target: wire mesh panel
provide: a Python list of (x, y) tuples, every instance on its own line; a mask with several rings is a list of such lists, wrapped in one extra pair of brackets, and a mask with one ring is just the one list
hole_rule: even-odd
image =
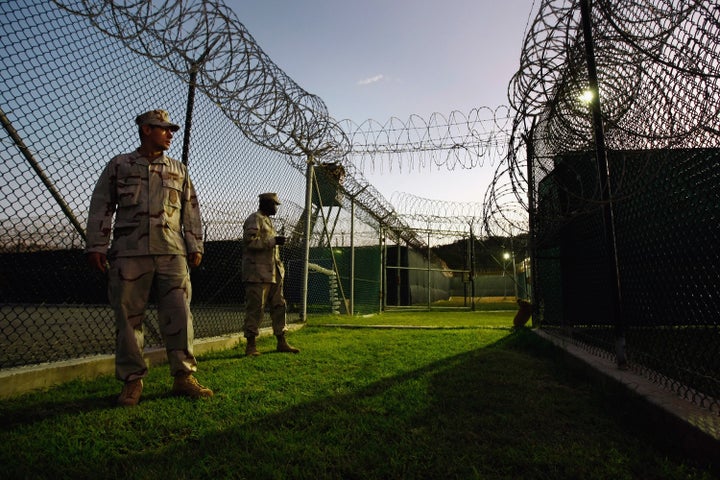
[(521, 69), (515, 77), (513, 97), (518, 110), (515, 151), (528, 152), (528, 166), (515, 164), (514, 171), (528, 171), (535, 282), (535, 321), (540, 327), (578, 342), (588, 349), (642, 373), (699, 404), (720, 412), (720, 365), (717, 354), (720, 349), (720, 285), (717, 218), (720, 214), (720, 179), (718, 115), (720, 108), (720, 45), (718, 41), (717, 2), (622, 2), (600, 0), (592, 2), (544, 2), (526, 39)]

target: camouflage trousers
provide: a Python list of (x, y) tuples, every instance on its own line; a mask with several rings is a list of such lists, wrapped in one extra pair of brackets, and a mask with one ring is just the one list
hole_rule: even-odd
[(286, 317), (286, 301), (283, 295), (283, 286), (282, 282), (276, 283), (255, 283), (245, 282), (246, 306), (246, 312), (243, 329), (245, 338), (258, 336), (259, 328), (264, 318), (265, 305), (269, 306), (271, 320), (272, 320), (273, 335), (282, 335), (287, 330)]
[(171, 376), (183, 372), (193, 372), (197, 370), (197, 364), (192, 347), (194, 335), (190, 306), (191, 296), (191, 284), (186, 258), (180, 255), (159, 255), (155, 256), (120, 257), (112, 261), (108, 281), (108, 294), (110, 303), (114, 311), (117, 331), (115, 364), (117, 378), (123, 381), (146, 377), (148, 368), (143, 356), (144, 340), (143, 323), (151, 289), (154, 285), (157, 293), (158, 322), (160, 331), (167, 353)]

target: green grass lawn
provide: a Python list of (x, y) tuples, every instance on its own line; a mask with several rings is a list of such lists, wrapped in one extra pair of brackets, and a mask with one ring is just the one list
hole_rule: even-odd
[(80, 478), (381, 479), (711, 479), (713, 474), (676, 451), (637, 421), (638, 413), (620, 393), (594, 384), (560, 352), (526, 329), (511, 330), (513, 311), (498, 315), (446, 312), (384, 314), (373, 318), (383, 324), (459, 327), (431, 329), (367, 328), (354, 329), (327, 327), (333, 317), (310, 318), (306, 327), (291, 333), (288, 340), (303, 351), (297, 355), (274, 353), (274, 338), (262, 336), (258, 342), (262, 357), (244, 358), (241, 347), (200, 357), (199, 380), (216, 391), (214, 398), (196, 401), (168, 396), (171, 381), (166, 365), (152, 366), (140, 405), (123, 409), (113, 406), (121, 385), (111, 377), (91, 381), (75, 381), (50, 390), (0, 401), (1, 478)]
[(468, 327), (472, 328), (489, 327), (511, 328), (515, 312), (510, 310), (482, 311), (453, 310), (447, 311), (434, 310), (429, 312), (407, 311), (399, 311), (395, 312), (351, 317), (346, 315), (320, 315), (308, 317), (308, 326), (321, 325), (343, 325), (362, 326), (373, 325), (459, 328)]

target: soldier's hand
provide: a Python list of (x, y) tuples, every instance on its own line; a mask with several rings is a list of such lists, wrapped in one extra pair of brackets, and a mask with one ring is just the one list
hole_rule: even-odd
[(275, 244), (280, 246), (284, 245), (286, 241), (286, 237), (282, 236), (276, 236), (275, 239)]
[(198, 252), (192, 252), (187, 255), (187, 261), (190, 267), (194, 268), (199, 266), (202, 260), (202, 254)]
[(95, 252), (91, 252), (87, 254), (87, 261), (90, 267), (103, 273), (107, 272), (107, 259), (106, 255), (101, 253)]

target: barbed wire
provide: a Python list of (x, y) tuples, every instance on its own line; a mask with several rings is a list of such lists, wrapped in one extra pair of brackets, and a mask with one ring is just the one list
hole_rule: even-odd
[[(607, 147), (611, 149), (640, 150), (718, 146), (720, 142), (720, 132), (711, 128), (720, 112), (719, 81), (720, 46), (717, 41), (720, 30), (718, 2), (669, 0), (657, 1), (637, 1), (597, 0), (592, 10), (593, 34)], [(519, 152), (528, 147), (524, 136), (534, 125), (532, 142), (539, 161), (535, 165), (538, 182), (554, 168), (553, 152), (592, 150), (594, 141), (589, 109), (580, 99), (589, 87), (580, 14), (579, 1), (560, 1), (544, 0), (525, 39), (518, 71), (509, 84), (511, 107), (516, 113), (511, 136), (512, 149)], [(639, 178), (624, 178), (622, 183), (614, 186), (616, 199), (633, 194)], [(525, 201), (524, 176), (513, 173), (509, 176), (520, 203)], [(645, 175), (654, 175), (665, 167), (657, 162), (647, 162)], [(527, 167), (514, 161), (523, 157), (512, 154), (508, 156), (514, 172), (522, 172)], [(599, 202), (597, 191), (588, 191), (584, 201)]]
[[(168, 2), (137, 1), (123, 6), (112, 0), (52, 0), (61, 7), (86, 18), (97, 28), (112, 37), (120, 40), (131, 50), (150, 59), (160, 67), (184, 79), (193, 78), (194, 85), (215, 101), (229, 118), (255, 143), (291, 156), (321, 156), (329, 161), (349, 162), (344, 157), (350, 154), (355, 165), (364, 170), (366, 160), (393, 153), (390, 166), (396, 161), (401, 169), (405, 162), (412, 171), (419, 155), (429, 156), (435, 165), (445, 165), (448, 169), (480, 167), (487, 159), (493, 164), (502, 157), (508, 135), (509, 109), (505, 106), (492, 110), (486, 107), (474, 109), (467, 114), (455, 110), (448, 115), (433, 113), (427, 121), (413, 114), (406, 122), (394, 117), (384, 123), (368, 120), (358, 125), (349, 120), (335, 121), (320, 98), (305, 91), (272, 62), (232, 11), (220, 1)], [(396, 154), (411, 154), (403, 159)]]
[(446, 201), (426, 198), (403, 192), (394, 192), (391, 196), (391, 203), (396, 207), (398, 216), (404, 219), (411, 225), (421, 230), (431, 229), (439, 232), (443, 230), (466, 230), (474, 225), (480, 226), (483, 220), (482, 209), (482, 204), (471, 202), (460, 202)]
[[(509, 149), (511, 117), (509, 107), (501, 106), (492, 109), (484, 106), (472, 110), (467, 114), (455, 110), (447, 116), (435, 112), (428, 120), (412, 114), (405, 122), (395, 116), (383, 123), (372, 120), (357, 124), (348, 119), (339, 122), (350, 140), (350, 150), (346, 158), (353, 169), (378, 171), (397, 169), (411, 171), (433, 167), (443, 167), (450, 171), (458, 168), (469, 169), (501, 165)], [(404, 228), (410, 227), (417, 230), (450, 231), (464, 231), (468, 225), (480, 227), (485, 221), (482, 204), (474, 202), (458, 202), (425, 198), (410, 193), (396, 192), (391, 195), (390, 204)], [(360, 178), (361, 174), (350, 177)]]
[(484, 166), (486, 162), (493, 166), (502, 160), (507, 151), (512, 116), (508, 106), (502, 105), (493, 109), (486, 107), (474, 108), (468, 113), (453, 110), (448, 116), (435, 112), (427, 119), (412, 114), (406, 121), (393, 117), (383, 123), (370, 119), (358, 124), (348, 119), (338, 122), (350, 141), (349, 154), (354, 162), (363, 172), (369, 167), (374, 171), (387, 166), (390, 172), (395, 168), (412, 171), (419, 167), (427, 167), (429, 162), (434, 166), (454, 170), (458, 168), (470, 169)]
[(131, 50), (150, 59), (161, 68), (174, 73), (185, 80), (192, 79), (196, 87), (215, 101), (224, 113), (252, 141), (275, 151), (291, 155), (306, 155), (333, 149), (337, 157), (349, 149), (347, 137), (328, 113), (324, 102), (318, 97), (303, 90), (266, 55), (232, 10), (221, 1), (157, 2), (149, 0), (120, 4), (112, 0), (52, 0), (61, 8), (88, 19), (90, 23), (109, 36), (119, 39)]

